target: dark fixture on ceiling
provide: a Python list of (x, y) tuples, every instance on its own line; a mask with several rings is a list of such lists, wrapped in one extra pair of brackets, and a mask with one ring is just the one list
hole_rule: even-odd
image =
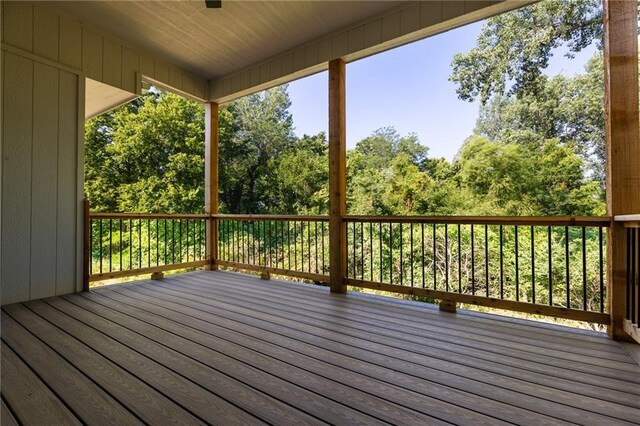
[(222, 1), (220, 0), (205, 0), (206, 7), (209, 8), (221, 8), (222, 6)]

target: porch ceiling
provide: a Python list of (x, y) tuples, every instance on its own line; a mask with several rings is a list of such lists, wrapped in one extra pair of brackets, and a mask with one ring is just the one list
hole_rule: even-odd
[(84, 1), (53, 2), (52, 6), (82, 21), (167, 60), (205, 79), (214, 79), (233, 72), (308, 41), (406, 2), (394, 1), (256, 1), (224, 0), (221, 9), (206, 9), (204, 0), (188, 1), (111, 1), (89, 2)]

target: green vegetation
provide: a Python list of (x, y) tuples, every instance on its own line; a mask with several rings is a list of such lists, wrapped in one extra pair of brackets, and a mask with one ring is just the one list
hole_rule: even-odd
[[(377, 129), (348, 152), (348, 213), (368, 215), (605, 215), (603, 85), (602, 53), (597, 52), (581, 75), (547, 77), (542, 73), (554, 48), (566, 43), (570, 54), (600, 40), (601, 16), (599, 0), (549, 0), (488, 20), (474, 49), (453, 59), (451, 80), (458, 85), (458, 96), (464, 100), (481, 99), (482, 105), (474, 133), (466, 140), (453, 161), (430, 157), (428, 147), (413, 134), (401, 135), (392, 127)], [(204, 205), (204, 107), (169, 93), (151, 91), (133, 102), (86, 122), (86, 192), (95, 212), (201, 213)], [(286, 85), (240, 99), (220, 108), (220, 210), (224, 213), (324, 214), (328, 212), (328, 147), (325, 133), (295, 137)], [(470, 229), (448, 229), (450, 241), (462, 240), (464, 249), (444, 247), (444, 228), (437, 227), (437, 247), (414, 251), (416, 265), (403, 264), (394, 252), (412, 236), (407, 226), (400, 233), (405, 242), (389, 241), (389, 229), (371, 227), (349, 231), (354, 253), (349, 265), (353, 277), (382, 274), (384, 282), (400, 274), (422, 278), (421, 262), (425, 261), (437, 288), (444, 289), (445, 264), (458, 258), (465, 267), (451, 271), (450, 279), (468, 290), (471, 281), (469, 265), (476, 254), (469, 251)], [(582, 274), (588, 276), (588, 305), (596, 310), (599, 303), (598, 232), (587, 231), (587, 270), (583, 272), (579, 229), (571, 229), (571, 243), (566, 245), (564, 229), (536, 228), (533, 245), (539, 261), (532, 265), (529, 229), (523, 229), (519, 255), (522, 269), (518, 298), (532, 300), (531, 275), (535, 274), (543, 290), (550, 280), (559, 288), (554, 300), (565, 301), (565, 248), (569, 246), (571, 300), (581, 306)], [(477, 281), (478, 289), (496, 296), (498, 275), (496, 257), (499, 252), (498, 229), (490, 226), (486, 234), (479, 226), (476, 244), (482, 253), (486, 242), (490, 255), (490, 270), (483, 270), (485, 258), (479, 258), (480, 274), (490, 279)], [(515, 268), (514, 228), (508, 228), (504, 235), (508, 296), (514, 298)], [(269, 250), (274, 241), (254, 243), (264, 230), (239, 229), (255, 254)], [(294, 250), (277, 237), (282, 262)], [(549, 277), (546, 244), (552, 245), (553, 269)], [(357, 239), (384, 240), (384, 247), (362, 244)], [(537, 294), (540, 302), (548, 301), (549, 291)], [(305, 244), (301, 236), (294, 242)]]

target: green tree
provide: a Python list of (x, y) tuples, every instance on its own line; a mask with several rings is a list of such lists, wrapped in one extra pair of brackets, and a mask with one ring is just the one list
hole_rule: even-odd
[(542, 72), (548, 65), (554, 50), (564, 44), (568, 49), (567, 57), (602, 39), (602, 9), (600, 0), (547, 0), (490, 18), (478, 38), (476, 47), (467, 53), (456, 55), (452, 62), (452, 72), (450, 80), (458, 85), (457, 92), (459, 97), (464, 100), (480, 99), (485, 104), (493, 95), (519, 95), (525, 93), (538, 93), (544, 82)]
[(182, 213), (201, 211), (203, 206), (204, 154), (204, 111), (201, 105), (170, 93), (151, 91), (140, 98), (110, 112), (101, 115), (87, 122), (86, 127), (85, 191), (96, 211), (106, 211)]
[(604, 213), (604, 206), (599, 197), (599, 188), (596, 182), (584, 176), (582, 160), (568, 147), (562, 144), (556, 139), (549, 139), (539, 144), (526, 145), (511, 143), (492, 142), (479, 136), (474, 136), (467, 141), (461, 150), (456, 161), (459, 168), (459, 178), (462, 186), (467, 188), (469, 193), (474, 196), (475, 214), (498, 215), (596, 215)]
[(542, 76), (540, 80), (540, 88), (536, 94), (524, 93), (519, 96), (494, 95), (486, 105), (482, 105), (474, 133), (494, 141), (524, 144), (536, 143), (543, 144), (546, 139), (556, 138), (582, 157), (588, 170), (599, 182), (604, 192), (604, 172), (605, 154), (604, 145), (603, 64), (602, 55), (598, 53), (590, 59), (585, 68), (585, 73), (569, 77), (560, 75), (549, 78)]
[(278, 204), (276, 197), (277, 193), (274, 184), (282, 155), (295, 143), (296, 139), (293, 133), (293, 121), (289, 111), (290, 101), (285, 85), (236, 100), (222, 109), (221, 114), (225, 122), (220, 128), (220, 194), (221, 210), (236, 213), (255, 213), (266, 212)]
[(273, 213), (288, 214), (328, 214), (328, 144), (325, 133), (322, 132), (314, 136), (305, 135), (289, 147), (277, 158), (271, 158), (275, 170), (274, 193), (274, 205)]

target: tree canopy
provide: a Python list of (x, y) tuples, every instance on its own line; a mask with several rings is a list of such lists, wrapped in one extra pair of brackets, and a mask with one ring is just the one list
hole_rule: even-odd
[(600, 0), (547, 0), (490, 18), (484, 26), (475, 46), (470, 52), (458, 54), (453, 58), (451, 80), (458, 85), (457, 92), (460, 99), (467, 100), (479, 99), (485, 104), (493, 95), (507, 95), (538, 94), (543, 84), (543, 70), (547, 67), (555, 49), (564, 44), (568, 49), (566, 56), (570, 57), (596, 41), (601, 48), (602, 28), (602, 5)]

